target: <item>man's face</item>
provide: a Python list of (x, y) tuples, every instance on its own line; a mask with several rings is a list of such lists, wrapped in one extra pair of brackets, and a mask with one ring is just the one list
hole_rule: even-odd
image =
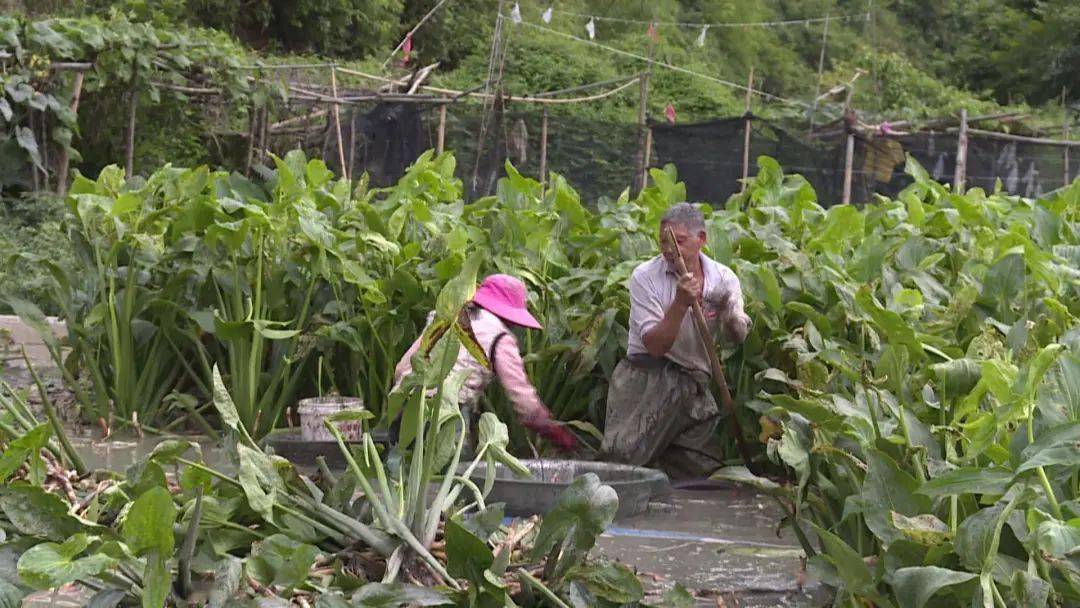
[[(677, 246), (683, 258), (689, 264), (691, 260), (696, 259), (705, 243), (706, 239), (704, 232), (694, 231), (678, 223), (661, 224), (660, 244), (663, 256), (670, 264), (676, 264), (676, 255), (674, 246)], [(673, 247), (668, 228), (674, 232), (675, 242)]]

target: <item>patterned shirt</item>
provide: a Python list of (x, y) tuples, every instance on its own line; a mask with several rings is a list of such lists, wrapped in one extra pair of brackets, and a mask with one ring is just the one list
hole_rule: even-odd
[[(649, 354), (642, 338), (662, 320), (669, 306), (674, 302), (678, 284), (678, 271), (662, 256), (658, 256), (636, 267), (629, 281), (631, 304), (628, 346), (628, 356)], [(710, 328), (715, 332), (721, 318), (729, 317), (749, 328), (750, 320), (745, 311), (740, 281), (730, 268), (701, 254), (700, 258), (704, 277), (702, 308)], [(700, 340), (692, 316), (692, 310), (688, 310), (675, 341), (665, 357), (682, 367), (712, 375), (709, 357)], [(718, 304), (725, 294), (731, 294), (727, 310), (720, 310)]]

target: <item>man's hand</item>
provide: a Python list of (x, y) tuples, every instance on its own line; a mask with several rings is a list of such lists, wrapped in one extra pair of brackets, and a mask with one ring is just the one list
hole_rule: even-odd
[(677, 304), (685, 308), (689, 308), (700, 298), (702, 290), (702, 283), (692, 273), (686, 273), (679, 278), (675, 300)]

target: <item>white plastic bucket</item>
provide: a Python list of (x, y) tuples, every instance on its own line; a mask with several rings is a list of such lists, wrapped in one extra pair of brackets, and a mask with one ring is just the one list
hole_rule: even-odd
[[(343, 411), (364, 410), (364, 404), (362, 398), (352, 397), (329, 396), (304, 399), (298, 403), (298, 412), (300, 416), (301, 432), (301, 438), (305, 441), (335, 441), (334, 437), (324, 425), (324, 420), (329, 416)], [(346, 441), (358, 441), (362, 435), (362, 426), (360, 420), (337, 421), (337, 427)]]

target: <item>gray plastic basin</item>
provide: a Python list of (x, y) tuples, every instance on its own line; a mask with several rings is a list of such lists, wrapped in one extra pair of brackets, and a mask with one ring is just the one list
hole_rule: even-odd
[[(671, 488), (668, 478), (663, 472), (648, 468), (603, 462), (547, 459), (521, 460), (532, 473), (532, 479), (517, 477), (501, 463), (496, 466), (496, 479), (491, 492), (487, 498), (488, 503), (504, 502), (506, 515), (524, 517), (536, 514), (545, 515), (555, 506), (563, 490), (576, 478), (587, 473), (595, 473), (603, 484), (611, 486), (617, 493), (619, 500), (618, 517), (627, 517), (645, 512), (651, 499), (670, 494)], [(482, 463), (474, 470), (471, 479), (481, 487), (486, 474), (486, 464)]]

